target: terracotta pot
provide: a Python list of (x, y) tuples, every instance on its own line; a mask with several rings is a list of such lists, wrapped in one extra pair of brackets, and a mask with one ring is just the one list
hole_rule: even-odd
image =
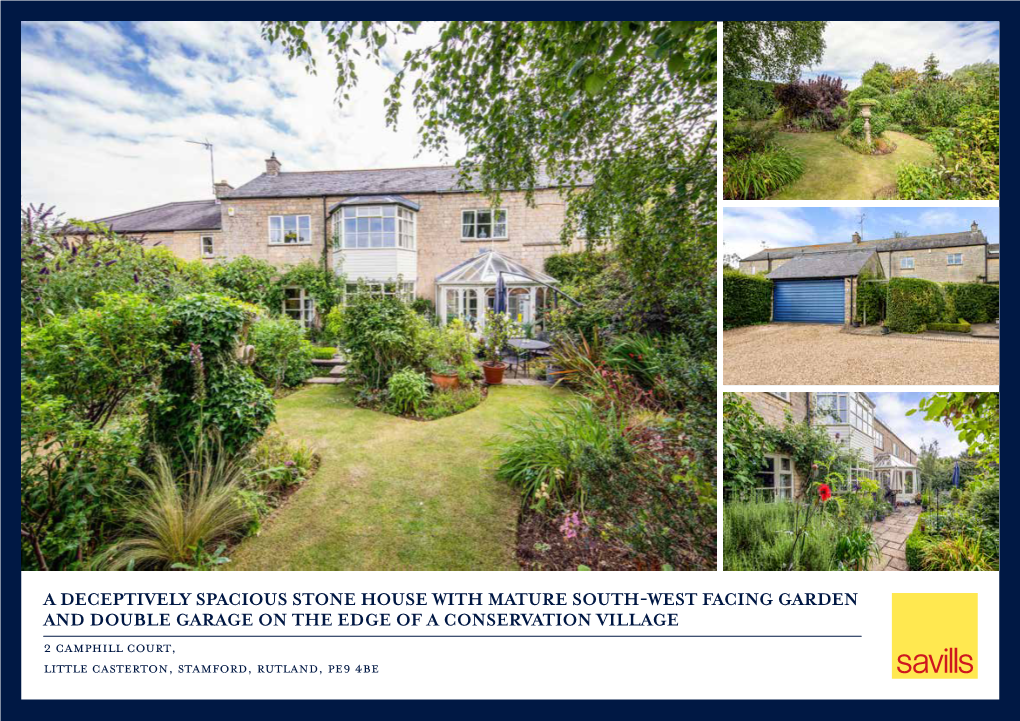
[(483, 371), (486, 383), (490, 385), (497, 385), (502, 383), (504, 372), (507, 367), (505, 363), (501, 363), (490, 365), (488, 362), (483, 365)]
[(459, 387), (459, 378), (457, 374), (447, 375), (433, 372), (431, 375), (431, 380), (434, 386), (440, 389), (451, 390)]

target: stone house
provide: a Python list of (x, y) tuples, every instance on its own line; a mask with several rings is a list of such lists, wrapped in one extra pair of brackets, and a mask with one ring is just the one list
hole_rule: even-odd
[(849, 243), (833, 243), (762, 250), (738, 262), (741, 273), (764, 274), (774, 282), (773, 320), (780, 322), (851, 323), (860, 281), (913, 277), (939, 282), (966, 282), (999, 283), (999, 244), (989, 244), (975, 221), (969, 231), (943, 234), (864, 241), (855, 231)]
[[(898, 493), (897, 499), (906, 501), (908, 495), (912, 498), (916, 469), (916, 453), (875, 416), (875, 402), (864, 392), (788, 392), (774, 391), (770, 392), (743, 392), (738, 394), (745, 398), (766, 423), (781, 428), (789, 421), (823, 427), (832, 438), (847, 447), (858, 451), (859, 465), (853, 469), (847, 483), (857, 478), (876, 478)], [(774, 493), (777, 499), (789, 499), (800, 497), (809, 484), (809, 479), (794, 463), (793, 457), (788, 453), (779, 450), (767, 455), (765, 466), (760, 474), (760, 491)]]
[[(484, 307), (493, 305), (497, 278), (501, 275), (508, 289), (508, 310), (522, 322), (535, 322), (553, 299), (556, 281), (542, 272), (544, 260), (554, 254), (583, 249), (581, 238), (565, 247), (560, 238), (566, 208), (560, 189), (547, 177), (541, 176), (530, 207), (523, 191), (504, 191), (499, 208), (493, 208), (483, 194), (459, 187), (456, 167), (442, 167), (360, 170), (283, 172), (281, 161), (274, 154), (266, 160), (265, 172), (235, 189), (224, 180), (215, 184), (213, 200), (171, 203), (97, 220), (119, 233), (142, 237), (145, 245), (162, 245), (184, 259), (212, 263), (248, 256), (267, 261), (281, 270), (309, 260), (342, 274), (351, 290), (362, 280), (375, 292), (432, 299), (442, 320), (461, 316), (477, 328), (484, 323)], [(309, 325), (315, 321), (314, 299), (301, 288), (287, 289), (284, 311)], [(480, 258), (475, 274), (464, 275), (463, 267)]]

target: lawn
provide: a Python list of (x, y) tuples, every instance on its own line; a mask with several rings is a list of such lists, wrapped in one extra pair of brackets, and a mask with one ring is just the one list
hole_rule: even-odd
[(788, 148), (804, 161), (804, 173), (798, 180), (786, 186), (770, 199), (789, 199), (800, 200), (813, 199), (830, 200), (835, 199), (872, 200), (881, 192), (880, 199), (890, 197), (890, 191), (894, 192), (897, 169), (900, 165), (910, 162), (928, 165), (936, 156), (928, 144), (904, 133), (887, 131), (883, 136), (895, 142), (898, 148), (891, 154), (874, 156), (862, 155), (836, 141), (834, 132), (804, 133), (776, 133), (775, 142)]
[(260, 536), (244, 541), (231, 555), (231, 570), (516, 570), (515, 547), (519, 495), (496, 479), (488, 465), (493, 451), (486, 442), (527, 411), (542, 411), (567, 394), (541, 386), (492, 386), (488, 399), (468, 412), (433, 422), (413, 421), (355, 407), (348, 390), (335, 386), (313, 386), (278, 401), (277, 423), (288, 437), (305, 441), (320, 453), (323, 461), (316, 476), (297, 492), (264, 527)]

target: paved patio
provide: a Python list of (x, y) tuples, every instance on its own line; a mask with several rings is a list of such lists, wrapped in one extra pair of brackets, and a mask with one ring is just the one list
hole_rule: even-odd
[(905, 541), (908, 535), (912, 532), (921, 512), (921, 507), (914, 505), (899, 508), (891, 515), (886, 517), (883, 521), (873, 523), (871, 529), (876, 542), (881, 547), (881, 561), (871, 570), (894, 571), (904, 571), (908, 570), (905, 558)]

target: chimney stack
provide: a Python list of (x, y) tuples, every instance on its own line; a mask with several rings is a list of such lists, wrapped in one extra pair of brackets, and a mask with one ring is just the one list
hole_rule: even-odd
[(217, 201), (218, 201), (231, 191), (233, 188), (226, 180), (222, 180), (213, 185), (214, 195)]
[(272, 176), (277, 176), (279, 173), (281, 168), (281, 164), (275, 155), (275, 150), (269, 159), (266, 160), (266, 174)]
[(861, 243), (862, 239), (859, 233), (858, 232), (854, 232), (852, 236), (852, 243), (857, 244)]
[(976, 221), (972, 221), (971, 228), (971, 232), (974, 233), (978, 232), (979, 228), (978, 223), (977, 225)]

